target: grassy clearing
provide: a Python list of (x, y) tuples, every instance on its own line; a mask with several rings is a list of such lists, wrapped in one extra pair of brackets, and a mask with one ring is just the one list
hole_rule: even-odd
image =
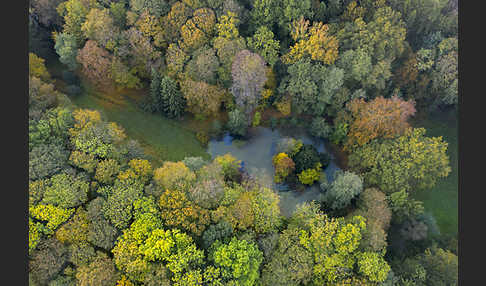
[(413, 197), (424, 202), (425, 210), (431, 212), (436, 219), (442, 235), (448, 235), (457, 236), (458, 230), (458, 148), (457, 119), (455, 111), (449, 111), (445, 113), (421, 115), (417, 116), (413, 121), (414, 127), (424, 127), (427, 131), (427, 136), (442, 136), (444, 141), (448, 142), (448, 154), (450, 157), (451, 172), (448, 177), (439, 181), (434, 188), (420, 191), (413, 193)]
[(99, 110), (106, 120), (116, 122), (124, 128), (128, 136), (140, 142), (144, 149), (145, 153), (151, 157), (151, 162), (156, 166), (160, 166), (163, 161), (177, 161), (189, 156), (201, 156), (209, 160), (210, 156), (196, 138), (194, 133), (178, 121), (167, 119), (160, 115), (147, 113), (138, 108), (130, 99), (136, 97), (136, 93), (140, 93), (145, 91), (123, 91), (99, 92), (94, 90), (88, 86), (85, 86), (85, 94), (72, 98), (73, 103), (81, 108), (86, 108)]

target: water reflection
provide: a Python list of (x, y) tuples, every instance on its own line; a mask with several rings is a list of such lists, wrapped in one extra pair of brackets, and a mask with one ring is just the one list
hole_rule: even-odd
[[(317, 184), (306, 188), (305, 192), (299, 192), (291, 189), (285, 184), (274, 184), (273, 179), (274, 169), (272, 163), (272, 158), (275, 154), (278, 141), (282, 138), (287, 137), (291, 137), (302, 140), (304, 144), (312, 144), (320, 152), (327, 152), (326, 143), (322, 140), (318, 140), (309, 136), (300, 130), (291, 130), (281, 131), (263, 127), (257, 127), (250, 130), (250, 139), (244, 142), (235, 140), (231, 135), (227, 134), (220, 140), (210, 140), (208, 147), (208, 153), (213, 157), (230, 153), (235, 157), (242, 161), (242, 165), (247, 172), (252, 176), (259, 178), (264, 185), (277, 190), (280, 196), (280, 206), (282, 214), (289, 217), (295, 209), (297, 204), (315, 199), (319, 196), (320, 192), (319, 188)], [(339, 168), (336, 164), (334, 155), (330, 152), (331, 161), (324, 171), (330, 183), (333, 179), (333, 175)]]

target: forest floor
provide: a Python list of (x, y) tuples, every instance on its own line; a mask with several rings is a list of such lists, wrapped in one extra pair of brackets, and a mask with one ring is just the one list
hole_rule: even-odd
[(449, 235), (457, 237), (458, 229), (458, 140), (457, 115), (455, 111), (451, 111), (422, 114), (417, 115), (412, 121), (413, 127), (424, 127), (427, 131), (426, 136), (442, 136), (443, 140), (449, 143), (447, 152), (450, 157), (451, 172), (447, 178), (440, 179), (437, 183), (434, 188), (418, 191), (412, 194), (413, 198), (423, 201), (426, 212), (431, 212), (436, 220), (442, 235)]

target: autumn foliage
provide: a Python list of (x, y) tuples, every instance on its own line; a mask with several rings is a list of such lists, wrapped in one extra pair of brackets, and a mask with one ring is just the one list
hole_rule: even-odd
[(77, 61), (82, 64), (82, 71), (85, 76), (96, 85), (102, 87), (106, 87), (110, 85), (111, 81), (111, 66), (112, 56), (104, 49), (98, 46), (96, 42), (92, 40), (88, 40), (85, 45), (78, 53), (77, 57)]
[(407, 121), (409, 117), (415, 114), (414, 101), (405, 101), (395, 96), (388, 99), (382, 97), (378, 97), (368, 103), (362, 98), (353, 100), (347, 104), (347, 108), (351, 113), (354, 119), (349, 128), (348, 139), (345, 146), (348, 150), (355, 145), (361, 146), (374, 139), (379, 137), (386, 138), (392, 138), (401, 135), (410, 126)]
[(338, 39), (328, 33), (329, 26), (322, 23), (321, 22), (313, 23), (313, 26), (309, 28), (309, 21), (305, 20), (302, 18), (298, 21), (293, 22), (291, 34), (293, 39), (296, 43), (292, 46), (290, 51), (288, 54), (284, 55), (282, 59), (284, 63), (291, 64), (296, 62), (305, 56), (310, 56), (312, 60), (317, 60), (329, 65), (332, 65), (338, 57)]

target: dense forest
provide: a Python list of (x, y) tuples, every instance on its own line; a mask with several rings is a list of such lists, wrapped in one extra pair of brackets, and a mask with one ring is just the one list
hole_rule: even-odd
[[(439, 231), (435, 217), (425, 210), (424, 202), (414, 196), (418, 192), (442, 192), (434, 188), (454, 172), (448, 142), (441, 136), (434, 136), (412, 122), (419, 115), (426, 118), (433, 113), (457, 113), (458, 97), (458, 0), (29, 0), (29, 187), (28, 221), (29, 225), (29, 285), (230, 285), (234, 286), (319, 285), (458, 285), (457, 231), (449, 234)], [(138, 91), (137, 108), (142, 112), (162, 117), (174, 124), (189, 120), (193, 123), (191, 133), (205, 149), (209, 141), (228, 133), (241, 142), (249, 141), (256, 127), (283, 129), (296, 127), (331, 146), (341, 159), (342, 168), (329, 178), (324, 171), (335, 156), (289, 135), (279, 140), (271, 160), (273, 183), (304, 194), (311, 185), (321, 192), (311, 201), (299, 204), (290, 216), (282, 215), (279, 192), (251, 173), (236, 155), (194, 156), (189, 152), (180, 161), (158, 157), (129, 135), (123, 124), (109, 120), (98, 110), (78, 107), (75, 101), (84, 96), (88, 87), (103, 93)], [(62, 72), (46, 54), (48, 49), (62, 65)]]

